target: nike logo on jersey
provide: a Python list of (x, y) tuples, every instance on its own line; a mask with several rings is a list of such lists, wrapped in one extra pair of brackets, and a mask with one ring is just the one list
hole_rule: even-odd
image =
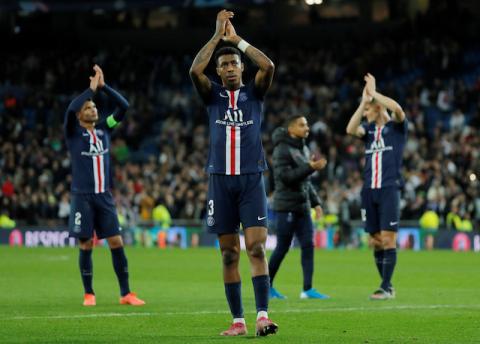
[(219, 93), (220, 97), (227, 98), (229, 98), (228, 93), (227, 95), (226, 91), (222, 91)]
[(398, 222), (390, 222), (390, 226), (394, 226), (398, 224)]
[(258, 216), (257, 218), (259, 222), (260, 221), (267, 218), (265, 217), (267, 216), (262, 217)]
[(87, 133), (82, 133), (82, 136), (88, 136), (86, 137), (91, 136)]

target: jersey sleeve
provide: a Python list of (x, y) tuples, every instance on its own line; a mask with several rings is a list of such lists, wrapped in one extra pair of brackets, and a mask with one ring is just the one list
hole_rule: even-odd
[(129, 106), (128, 100), (115, 90), (106, 84), (102, 89), (107, 95), (111, 99), (115, 102), (116, 108), (113, 113), (106, 117), (105, 122), (107, 129), (111, 129), (115, 128), (118, 124), (120, 122), (124, 119), (126, 112)]
[(211, 88), (209, 93), (208, 95), (205, 99), (203, 98), (202, 98), (204, 102), (207, 106), (212, 104), (215, 98), (214, 94), (220, 92), (221, 88), (221, 86), (217, 83), (211, 80), (210, 79), (211, 84)]
[(76, 114), (80, 111), (83, 105), (87, 100), (92, 99), (94, 95), (94, 91), (88, 88), (86, 90), (74, 99), (72, 101), (69, 105), (66, 111), (64, 119), (64, 131), (66, 136), (70, 136), (74, 132), (75, 126), (77, 122)]
[(364, 122), (362, 122), (360, 126), (364, 129), (365, 133), (362, 137), (361, 136), (362, 141), (367, 142), (368, 138), (368, 130), (369, 124)]
[(263, 102), (265, 97), (265, 95), (263, 94), (259, 94), (255, 85), (255, 81), (253, 78), (247, 85), (247, 87), (250, 91), (251, 89), (251, 94), (253, 94), (256, 99)]
[(400, 122), (394, 122), (394, 126), (395, 130), (402, 134), (402, 135), (406, 137), (408, 132), (408, 121), (405, 117), (404, 121)]

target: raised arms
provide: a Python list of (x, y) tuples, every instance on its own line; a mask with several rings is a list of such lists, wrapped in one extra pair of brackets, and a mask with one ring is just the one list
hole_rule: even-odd
[(403, 122), (405, 119), (405, 114), (403, 110), (399, 104), (394, 100), (377, 92), (376, 91), (376, 82), (374, 76), (369, 73), (364, 77), (366, 83), (365, 88), (368, 96), (372, 97), (372, 99), (384, 106), (392, 113), (392, 119), (396, 122)]
[(372, 98), (367, 95), (365, 87), (364, 87), (361, 101), (358, 107), (350, 119), (346, 129), (347, 134), (359, 137), (363, 137), (365, 135), (365, 131), (361, 124), (362, 119), (365, 108), (366, 102), (371, 102)]
[(102, 91), (106, 93), (109, 98), (113, 99), (117, 107), (113, 114), (107, 117), (106, 122), (108, 127), (111, 128), (115, 127), (119, 122), (123, 120), (124, 117), (129, 106), (129, 102), (122, 95), (105, 83), (104, 76), (102, 69), (98, 65), (94, 65), (94, 71), (100, 75), (99, 79), (98, 86)]
[(108, 127), (112, 128), (118, 124), (124, 117), (129, 105), (128, 101), (120, 94), (105, 83), (103, 72), (101, 68), (96, 64), (93, 68), (95, 72), (95, 76), (90, 76), (90, 87), (88, 88), (73, 100), (69, 105), (65, 114), (64, 123), (64, 130), (67, 135), (71, 134), (77, 120), (77, 113), (81, 111), (82, 107), (87, 100), (91, 100), (99, 88), (108, 95), (116, 104), (116, 109), (112, 115), (108, 116), (107, 121), (106, 120)]
[(237, 35), (235, 30), (230, 20), (227, 19), (225, 40), (239, 47), (246, 55), (259, 69), (255, 77), (255, 86), (258, 95), (263, 97), (271, 85), (273, 78), (275, 67), (273, 62), (262, 52), (242, 39), (241, 37)]
[(93, 97), (98, 87), (100, 79), (100, 74), (96, 71), (95, 75), (90, 77), (90, 85), (87, 89), (74, 99), (72, 101), (69, 105), (65, 114), (64, 121), (64, 130), (67, 135), (71, 133), (74, 127), (76, 119), (76, 115), (81, 109), (84, 103), (89, 99)]
[(233, 18), (233, 12), (224, 10), (223, 10), (218, 13), (216, 21), (216, 29), (213, 36), (201, 49), (197, 54), (193, 62), (189, 72), (194, 85), (201, 97), (205, 100), (208, 98), (211, 88), (211, 83), (207, 76), (203, 74), (211, 58), (216, 47), (225, 34), (226, 23), (231, 18)]

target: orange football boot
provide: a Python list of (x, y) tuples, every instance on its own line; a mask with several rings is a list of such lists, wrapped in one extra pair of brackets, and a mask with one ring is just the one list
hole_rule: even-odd
[(95, 306), (96, 304), (96, 299), (95, 294), (86, 293), (84, 296), (83, 306)]
[(128, 305), (139, 306), (145, 305), (145, 301), (141, 300), (142, 299), (137, 298), (136, 293), (132, 292), (131, 292), (126, 295), (120, 298), (120, 304), (124, 305)]

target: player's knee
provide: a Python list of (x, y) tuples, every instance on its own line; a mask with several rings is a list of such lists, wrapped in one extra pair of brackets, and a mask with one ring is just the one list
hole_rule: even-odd
[(396, 247), (396, 243), (394, 238), (390, 237), (382, 237), (381, 241), (383, 249), (389, 249), (394, 248)]
[(88, 238), (80, 238), (79, 241), (79, 245), (80, 249), (85, 250), (91, 250), (93, 247), (93, 240)]
[(248, 252), (249, 256), (255, 258), (260, 259), (264, 259), (266, 255), (264, 246), (262, 243), (258, 242), (253, 244), (248, 248)]
[(230, 249), (226, 249), (222, 251), (222, 255), (223, 263), (225, 266), (230, 266), (238, 262), (239, 258), (239, 253), (234, 250)]
[(112, 237), (108, 238), (107, 239), (108, 243), (110, 248), (113, 249), (118, 248), (123, 246), (123, 241), (121, 236), (119, 235), (115, 236)]
[(370, 244), (372, 248), (376, 251), (383, 250), (383, 242), (381, 237), (377, 236), (373, 236), (371, 237), (370, 238)]

